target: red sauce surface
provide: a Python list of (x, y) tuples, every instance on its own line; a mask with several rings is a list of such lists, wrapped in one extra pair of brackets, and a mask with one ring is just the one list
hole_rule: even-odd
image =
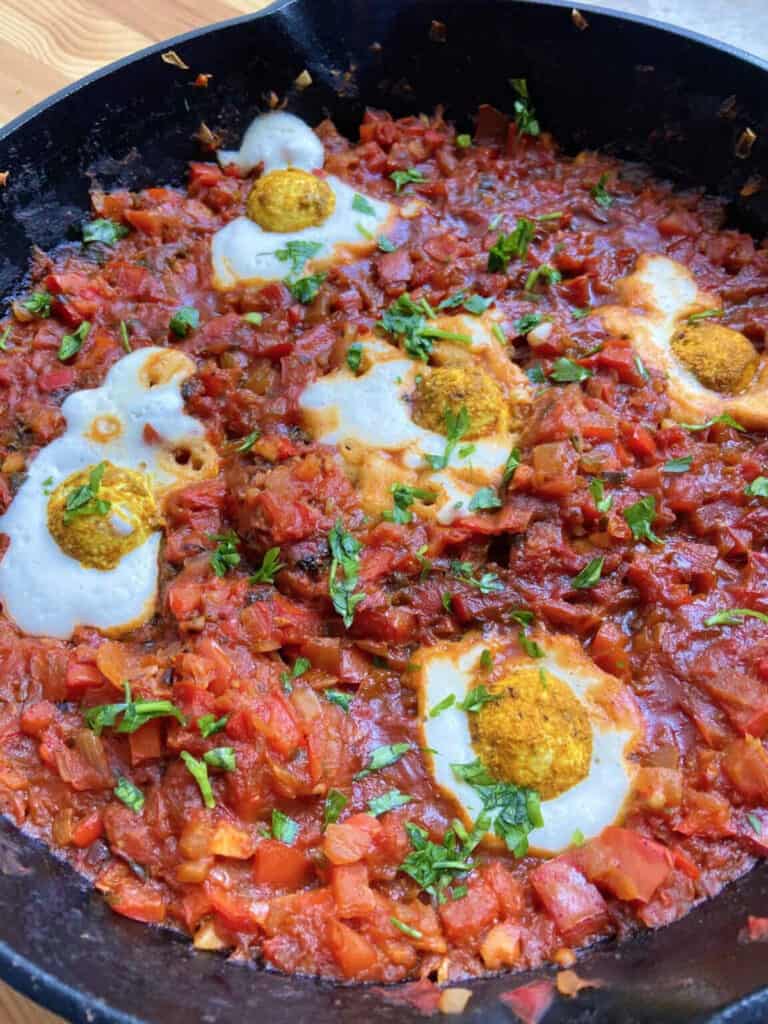
[[(174, 494), (168, 508), (156, 618), (124, 641), (82, 629), (70, 643), (25, 637), (0, 616), (0, 805), (14, 822), (62, 854), (93, 881), (117, 913), (196, 934), (199, 944), (259, 957), (278, 969), (385, 982), (436, 975), (442, 981), (507, 966), (571, 961), (568, 949), (641, 926), (660, 927), (712, 895), (768, 849), (768, 628), (757, 619), (710, 629), (703, 621), (722, 607), (768, 611), (768, 507), (743, 489), (768, 466), (766, 439), (722, 426), (688, 433), (668, 420), (664, 381), (639, 373), (627, 341), (609, 337), (572, 310), (613, 300), (615, 280), (628, 273), (640, 252), (663, 252), (689, 266), (702, 286), (724, 297), (725, 322), (763, 346), (768, 329), (768, 250), (724, 227), (721, 202), (693, 192), (677, 193), (645, 171), (586, 153), (573, 160), (560, 154), (549, 137), (519, 137), (491, 115), (483, 115), (472, 148), (457, 149), (453, 127), (439, 116), (398, 120), (370, 111), (352, 145), (325, 122), (326, 168), (367, 193), (403, 203), (415, 195), (426, 202), (422, 216), (399, 223), (395, 250), (331, 269), (317, 299), (303, 306), (280, 283), (217, 294), (210, 281), (211, 234), (242, 213), (249, 184), (209, 163), (192, 164), (187, 190), (160, 188), (93, 196), (95, 215), (123, 222), (131, 232), (114, 247), (67, 246), (35, 257), (33, 287), (55, 295), (51, 317), (14, 323), (7, 350), (0, 353), (0, 508), (6, 508), (23, 477), (24, 467), (64, 429), (59, 407), (68, 393), (97, 385), (123, 353), (119, 324), (126, 320), (134, 349), (146, 344), (176, 345), (198, 363), (185, 388), (186, 410), (205, 424), (223, 459), (220, 476)], [(648, 722), (636, 800), (622, 827), (549, 861), (476, 850), (466, 896), (436, 906), (398, 867), (411, 849), (405, 822), (421, 824), (438, 843), (454, 815), (422, 764), (406, 667), (414, 648), (504, 624), (509, 608), (529, 608), (544, 628), (577, 636), (599, 666), (631, 686)], [(548, 371), (556, 357), (581, 358), (594, 374), (582, 383), (539, 387), (521, 441), (522, 462), (503, 496), (503, 508), (449, 526), (366, 522), (335, 450), (316, 445), (302, 433), (296, 402), (306, 384), (341, 364), (358, 325), (372, 326), (389, 303), (406, 290), (435, 304), (461, 288), (494, 298), (503, 312), (510, 359)], [(328, 599), (328, 534), (338, 516), (361, 543), (364, 598), (346, 631)], [(121, 682), (131, 680), (135, 698), (172, 699), (188, 723), (158, 718), (129, 736), (106, 727), (99, 737), (84, 723), (83, 710), (122, 699)], [(562, 211), (560, 219), (541, 221), (526, 259), (488, 274), (489, 223)], [(205, 808), (181, 751), (197, 756), (222, 744), (236, 751), (236, 771), (211, 773), (216, 808)], [(645, 495), (654, 495), (663, 546), (633, 541), (622, 510)], [(504, 587), (488, 595), (450, 576), (451, 558), (487, 564)], [(233, 528), (240, 538), (240, 564), (217, 578), (211, 567), (212, 536)], [(374, 746), (409, 741), (414, 748), (390, 767), (354, 781)], [(530, 311), (552, 316), (547, 344), (529, 349), (515, 322)], [(522, 290), (531, 268), (549, 261), (563, 276), (533, 303)], [(64, 364), (56, 358), (61, 336), (87, 319), (93, 326), (79, 354)], [(171, 315), (182, 304), (200, 310), (201, 324), (182, 341), (168, 332)], [(597, 553), (605, 555), (603, 577), (597, 588), (574, 591), (570, 581)], [(397, 788), (414, 798), (377, 819), (365, 812), (372, 797)], [(247, 582), (271, 546), (285, 563), (274, 585)], [(113, 795), (120, 776), (143, 790), (145, 808), (137, 815)], [(291, 845), (268, 836), (273, 808), (298, 824)], [(425, 177), (395, 200), (390, 172), (416, 166)], [(349, 800), (336, 825), (323, 830), (323, 808), (329, 789)], [(613, 508), (598, 513), (588, 481), (603, 474)], [(202, 715), (229, 716), (223, 731), (205, 739), (196, 724)], [(298, 656), (311, 661), (288, 695), (280, 683)], [(660, 472), (665, 460), (692, 455), (692, 470), (675, 475)], [(350, 713), (321, 697), (329, 686), (353, 696)], [(603, 172), (614, 203), (601, 207), (590, 194)], [(262, 432), (250, 452), (237, 452), (237, 444), (257, 427)], [(433, 570), (423, 579), (417, 553), (425, 544)], [(258, 328), (241, 319), (248, 310), (264, 315)]]

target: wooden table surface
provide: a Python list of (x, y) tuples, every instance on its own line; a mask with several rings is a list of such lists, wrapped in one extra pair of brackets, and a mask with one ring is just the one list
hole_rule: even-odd
[[(67, 84), (112, 61), (161, 40), (190, 29), (261, 9), (269, 0), (155, 0), (151, 3), (120, 0), (69, 0), (64, 8), (58, 0), (0, 0), (0, 125)], [(763, 0), (733, 0), (728, 5), (719, 0), (615, 0), (595, 6), (609, 6), (677, 23), (720, 38), (768, 59), (768, 4)], [(62, 1020), (41, 1009), (0, 983), (0, 1024), (63, 1024)]]

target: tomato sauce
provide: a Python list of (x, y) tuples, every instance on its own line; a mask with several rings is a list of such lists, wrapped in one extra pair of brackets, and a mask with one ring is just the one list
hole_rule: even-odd
[[(198, 372), (183, 386), (187, 412), (204, 423), (223, 460), (218, 478), (177, 491), (168, 502), (157, 615), (128, 638), (115, 641), (83, 628), (70, 643), (25, 636), (0, 616), (0, 804), (5, 814), (88, 876), (118, 914), (188, 931), (199, 949), (234, 950), (280, 969), (354, 980), (448, 979), (572, 958), (568, 949), (673, 921), (749, 868), (768, 848), (768, 628), (758, 617), (716, 629), (704, 621), (723, 607), (768, 612), (768, 504), (748, 500), (743, 489), (768, 466), (766, 438), (719, 424), (692, 434), (670, 420), (664, 380), (639, 368), (626, 339), (607, 337), (598, 322), (577, 312), (614, 300), (614, 285), (646, 250), (665, 253), (692, 269), (701, 287), (722, 294), (726, 322), (763, 348), (768, 330), (768, 250), (725, 224), (723, 202), (655, 180), (647, 170), (589, 153), (565, 158), (546, 134), (525, 137), (485, 107), (472, 145), (461, 148), (443, 115), (399, 120), (369, 110), (353, 144), (322, 123), (327, 169), (367, 194), (393, 201), (392, 171), (418, 167), (425, 181), (408, 184), (399, 201), (422, 206), (391, 235), (397, 249), (332, 268), (315, 301), (300, 305), (282, 283), (218, 293), (211, 284), (210, 236), (244, 209), (249, 183), (209, 162), (192, 163), (187, 187), (93, 195), (94, 214), (130, 229), (116, 244), (71, 244), (33, 258), (31, 289), (51, 293), (50, 316), (34, 315), (18, 302), (0, 362), (0, 510), (6, 509), (36, 453), (63, 431), (62, 400), (75, 390), (97, 386), (128, 346), (174, 345), (195, 359)], [(528, 608), (544, 628), (577, 636), (596, 663), (631, 687), (648, 722), (634, 803), (624, 823), (550, 861), (476, 850), (464, 896), (437, 904), (399, 867), (412, 848), (405, 823), (420, 825), (439, 844), (454, 815), (421, 763), (408, 665), (413, 649), (508, 623), (509, 608)], [(301, 430), (297, 399), (307, 384), (342, 363), (350, 341), (404, 291), (435, 304), (462, 288), (496, 300), (512, 358), (539, 382), (503, 507), (446, 525), (367, 521), (335, 451), (313, 443)], [(347, 631), (328, 600), (329, 533), (339, 517), (362, 544), (360, 581), (365, 594)], [(127, 679), (137, 700), (171, 700), (184, 718), (155, 718), (131, 733), (89, 727), (87, 709), (121, 700)], [(486, 269), (498, 215), (541, 219), (527, 255), (502, 273)], [(234, 750), (236, 769), (209, 773), (215, 805), (208, 808), (180, 753), (197, 758), (220, 746)], [(451, 558), (487, 564), (504, 586), (488, 595), (452, 576), (450, 611), (442, 601)], [(633, 540), (622, 510), (648, 494), (656, 498), (658, 546)], [(355, 780), (374, 746), (401, 743), (412, 748), (392, 765)], [(212, 536), (236, 531), (240, 562), (215, 575)], [(540, 383), (562, 355), (593, 371), (582, 383)], [(546, 340), (530, 346), (516, 323), (530, 313), (552, 318)], [(575, 591), (570, 581), (597, 552), (606, 558), (599, 585)], [(523, 289), (530, 271), (547, 262), (561, 274), (533, 300)], [(93, 325), (79, 352), (64, 363), (57, 356), (61, 338), (85, 321)], [(201, 324), (181, 340), (168, 326), (182, 304), (199, 310)], [(413, 801), (375, 818), (368, 801), (396, 788)], [(139, 813), (114, 795), (119, 778), (128, 779), (145, 797)], [(249, 582), (273, 547), (282, 566), (273, 577)], [(601, 510), (589, 480), (601, 475), (613, 504)], [(664, 473), (664, 463), (692, 456), (685, 473)], [(205, 715), (222, 727), (205, 737), (198, 723)], [(347, 696), (348, 708), (323, 696), (330, 688)], [(603, 174), (611, 204), (594, 199)]]

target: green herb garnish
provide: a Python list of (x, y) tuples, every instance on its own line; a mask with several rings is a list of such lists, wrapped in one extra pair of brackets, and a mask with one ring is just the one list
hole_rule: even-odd
[(91, 329), (91, 323), (84, 320), (72, 334), (64, 334), (61, 339), (58, 355), (59, 361), (66, 361), (79, 352)]
[(733, 609), (722, 610), (709, 617), (704, 621), (704, 625), (709, 627), (716, 626), (733, 626), (741, 624), (746, 617), (752, 617), (764, 622), (768, 623), (768, 615), (761, 612), (750, 609), (743, 609), (737, 608)]
[(349, 714), (352, 703), (354, 699), (354, 695), (343, 691), (331, 688), (324, 691), (324, 697), (331, 703), (336, 705), (342, 709), (345, 714)]
[(117, 784), (113, 790), (114, 795), (136, 814), (141, 813), (145, 803), (145, 799), (141, 790), (137, 787), (128, 779), (120, 775)]
[(237, 549), (240, 539), (232, 529), (222, 534), (209, 535), (209, 539), (215, 541), (217, 545), (215, 549), (210, 555), (209, 562), (216, 576), (223, 577), (232, 568), (236, 567), (241, 562), (241, 557)]
[(540, 133), (540, 126), (530, 99), (526, 78), (512, 78), (510, 82), (518, 98), (514, 101), (515, 121), (518, 135), (522, 136), (526, 134), (537, 137)]
[(549, 375), (551, 380), (557, 383), (564, 383), (581, 382), (589, 378), (593, 375), (591, 371), (566, 357), (561, 357), (554, 362), (552, 370)]
[(261, 565), (254, 574), (249, 577), (248, 582), (251, 584), (273, 584), (277, 573), (286, 566), (280, 562), (280, 547), (274, 547), (267, 550), (263, 557)]
[(613, 198), (607, 190), (606, 185), (609, 176), (607, 172), (601, 174), (597, 184), (590, 189), (590, 194), (597, 204), (605, 208), (610, 207), (613, 202)]
[(298, 823), (282, 812), (274, 808), (271, 817), (271, 831), (274, 838), (288, 845), (292, 845), (297, 837), (299, 830)]
[(349, 369), (356, 373), (359, 369), (361, 362), (363, 349), (361, 343), (357, 342), (351, 344), (347, 350), (346, 357), (346, 362)]
[(653, 531), (652, 526), (656, 511), (656, 502), (654, 496), (647, 495), (624, 510), (624, 517), (630, 528), (635, 540), (646, 539), (656, 544), (664, 543)]
[(335, 823), (348, 803), (348, 798), (340, 791), (332, 788), (328, 792), (324, 803), (323, 814), (323, 828), (325, 828), (330, 824)]
[(571, 586), (575, 589), (588, 589), (597, 585), (600, 581), (605, 559), (601, 556), (593, 559), (571, 580)]
[(693, 459), (693, 456), (689, 455), (669, 460), (662, 465), (662, 472), (672, 474), (678, 474), (690, 471)]
[(288, 241), (285, 247), (275, 252), (276, 258), (281, 261), (291, 263), (290, 272), (294, 275), (299, 274), (307, 262), (318, 254), (322, 248), (322, 242), (299, 241)]
[(524, 259), (527, 254), (529, 246), (535, 234), (536, 227), (535, 223), (527, 218), (518, 217), (515, 229), (508, 234), (500, 233), (488, 254), (487, 268), (489, 272), (495, 272), (506, 273), (509, 264), (512, 259)]
[(363, 196), (361, 194), (355, 193), (352, 203), (352, 209), (367, 216), (376, 216), (376, 212), (375, 209), (369, 201)]
[(372, 798), (368, 804), (368, 812), (375, 817), (406, 805), (413, 800), (411, 797), (395, 789), (393, 789), (377, 797)]
[(389, 745), (380, 746), (372, 751), (367, 765), (353, 776), (356, 781), (372, 773), (392, 765), (412, 749), (409, 743), (397, 743)]
[(394, 183), (396, 187), (396, 193), (399, 194), (404, 187), (411, 183), (424, 183), (426, 180), (422, 172), (415, 168), (411, 167), (406, 170), (400, 170), (392, 172), (389, 177)]
[(200, 717), (197, 723), (200, 734), (203, 738), (207, 738), (225, 729), (230, 716), (228, 714), (224, 715), (217, 720), (214, 715), (209, 713)]
[(195, 780), (206, 808), (211, 809), (215, 807), (216, 803), (208, 773), (208, 768), (205, 762), (194, 757), (187, 751), (181, 751), (181, 758), (187, 769)]
[(94, 515), (105, 516), (111, 508), (111, 502), (98, 498), (98, 494), (106, 467), (106, 462), (101, 462), (91, 470), (89, 474), (88, 483), (72, 490), (66, 495), (63, 519), (64, 525), (68, 525), (76, 517)]
[(342, 522), (339, 518), (330, 533), (328, 539), (332, 559), (329, 574), (329, 592), (334, 608), (341, 617), (347, 629), (352, 625), (356, 607), (365, 597), (364, 593), (355, 591), (359, 577), (361, 543), (350, 533), (344, 529)]
[(234, 749), (230, 747), (218, 747), (210, 750), (203, 754), (203, 760), (206, 765), (229, 772), (234, 772), (236, 769), (236, 755)]

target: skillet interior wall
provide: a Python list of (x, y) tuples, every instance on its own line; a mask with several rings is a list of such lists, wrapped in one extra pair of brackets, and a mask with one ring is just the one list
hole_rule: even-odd
[[(610, 143), (615, 152), (650, 161), (659, 172), (730, 195), (767, 164), (764, 73), (732, 56), (650, 27), (587, 11), (590, 29), (580, 33), (571, 20), (569, 7), (516, 3), (400, 1), (375, 5), (366, 0), (298, 0), (278, 12), (174, 43), (192, 70), (185, 73), (162, 62), (156, 51), (78, 89), (18, 130), (11, 125), (0, 140), (0, 169), (11, 171), (8, 187), (0, 192), (0, 294), (9, 294), (24, 278), (31, 244), (49, 248), (77, 229), (88, 208), (88, 189), (95, 183), (106, 189), (183, 181), (186, 162), (202, 155), (192, 136), (202, 121), (236, 139), (270, 89), (289, 98), (289, 108), (313, 122), (330, 111), (343, 131), (353, 132), (366, 104), (385, 107), (396, 114), (418, 112), (442, 102), (464, 129), (479, 101), (511, 108), (510, 77), (528, 77), (541, 121), (570, 150)], [(0, 821), (0, 962), (5, 978), (77, 1021), (240, 1022), (246, 1005), (272, 1024), (311, 1020), (316, 1024), (418, 1020), (409, 1010), (390, 1007), (365, 992), (230, 967), (220, 957), (195, 954), (185, 942), (114, 917), (98, 896), (84, 889), (69, 869)], [(673, 927), (618, 948), (603, 946), (582, 963), (581, 973), (609, 981), (608, 987), (553, 1010), (547, 1020), (671, 1022), (710, 1019), (708, 1011), (755, 988), (765, 978), (763, 948), (737, 946), (737, 933), (747, 913), (768, 910), (768, 873), (762, 868)], [(488, 980), (477, 986), (466, 1018), (490, 1023), (510, 1020), (497, 995), (525, 979)], [(760, 194), (734, 203), (734, 217), (759, 235), (768, 228), (768, 201)], [(722, 1020), (764, 1021), (767, 1002), (757, 997)], [(747, 124), (759, 134), (749, 160), (734, 157), (735, 140)], [(293, 78), (307, 67), (315, 84), (303, 93), (292, 88)], [(446, 24), (447, 42), (429, 40), (431, 20)], [(190, 88), (197, 71), (214, 74), (209, 89)], [(722, 102), (735, 95), (734, 117), (721, 117)], [(46, 979), (23, 958), (41, 966), (61, 981)]]

